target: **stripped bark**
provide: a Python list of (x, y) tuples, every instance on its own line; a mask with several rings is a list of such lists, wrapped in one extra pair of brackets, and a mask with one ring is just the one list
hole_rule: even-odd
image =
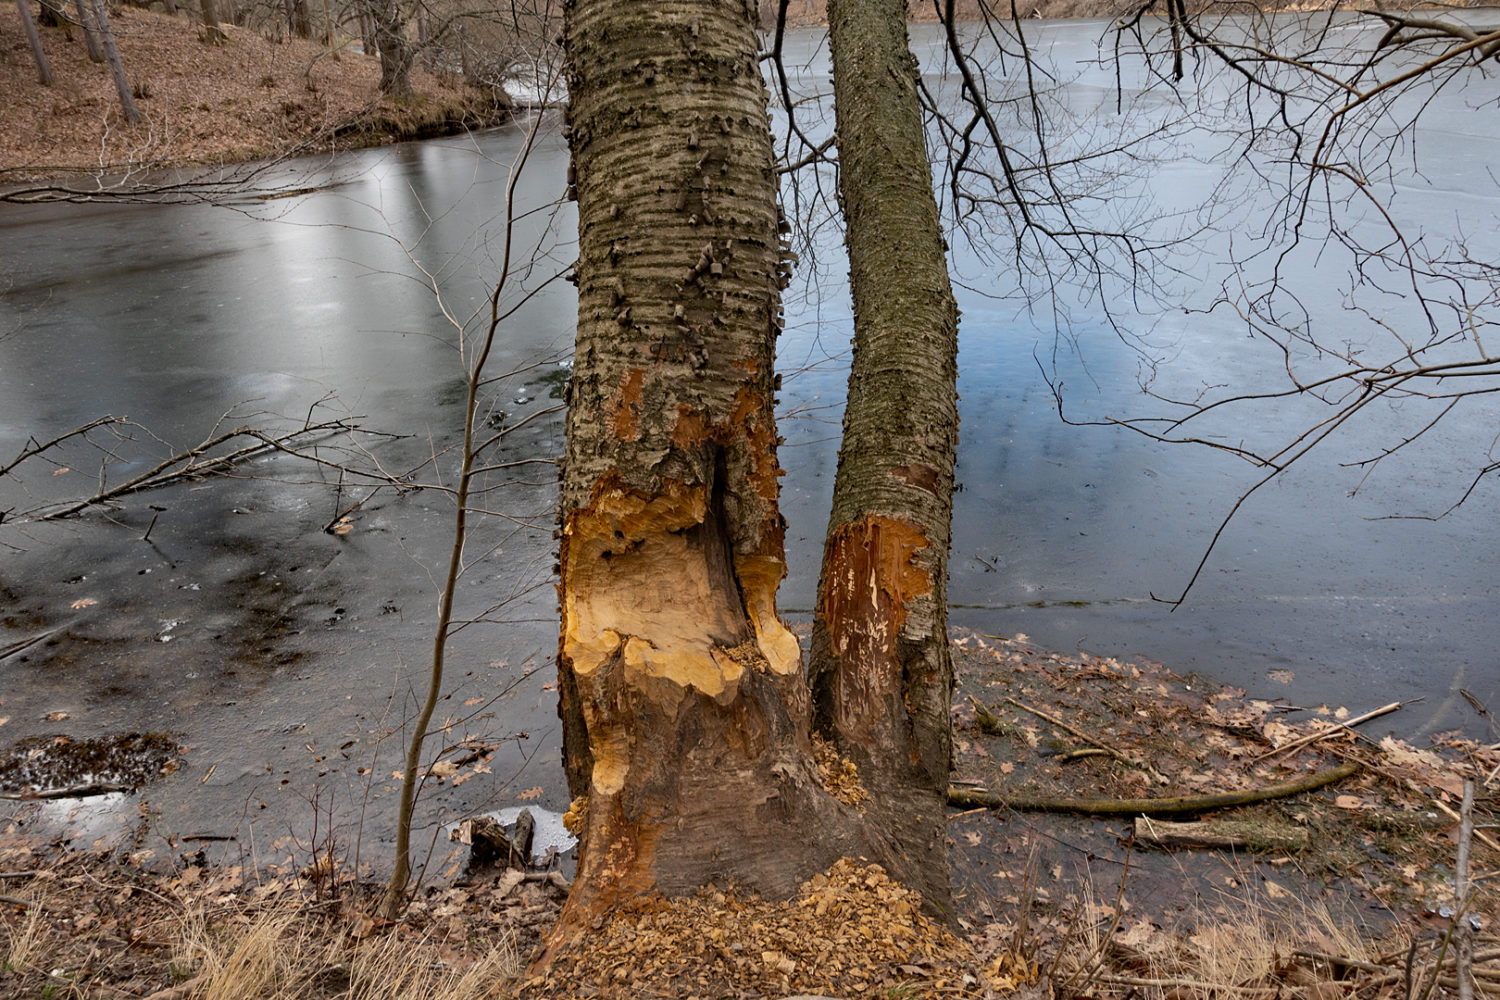
[(820, 785), (811, 752), (808, 695), (797, 641), (777, 616), (775, 594), (785, 572), (772, 366), (783, 264), (765, 91), (756, 59), (755, 9), (743, 0), (572, 0), (565, 9), (570, 141), (579, 223), (579, 316), (562, 493), (560, 691), (565, 763), (580, 838), (578, 876), (542, 962), (582, 936), (611, 906), (650, 890), (679, 894), (727, 880), (775, 899), (846, 854), (884, 860), (856, 808), (843, 805)]
[(957, 309), (950, 285), (918, 101), (916, 60), (910, 55), (903, 0), (832, 0), (829, 11), (840, 170), (840, 198), (845, 218), (855, 325), (854, 353), (813, 637), (811, 673), (818, 726), (857, 764), (883, 821), (901, 847), (903, 861), (895, 875), (941, 909), (949, 902), (943, 807), (951, 758), (950, 712), (953, 672), (946, 632), (946, 575), (958, 419), (956, 403)]

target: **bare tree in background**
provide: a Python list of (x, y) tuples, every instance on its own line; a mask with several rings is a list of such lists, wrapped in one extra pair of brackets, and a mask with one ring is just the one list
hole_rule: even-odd
[(40, 39), (36, 24), (31, 13), (29, 0), (16, 0), (17, 9), (38, 71), (38, 82), (44, 86), (50, 86), (53, 81), (53, 75)]

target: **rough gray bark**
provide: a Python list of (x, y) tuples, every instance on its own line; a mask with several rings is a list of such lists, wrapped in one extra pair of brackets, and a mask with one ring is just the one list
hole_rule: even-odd
[(811, 673), (817, 723), (857, 765), (873, 796), (871, 810), (881, 816), (904, 855), (898, 876), (940, 909), (949, 901), (944, 822), (951, 747), (952, 667), (946, 632), (946, 576), (957, 431), (956, 384), (957, 316), (930, 175), (903, 0), (831, 0), (829, 12), (840, 172), (840, 199), (846, 224), (855, 333), (846, 413), (814, 628)]
[(117, 48), (108, 17), (107, 6), (105, 0), (89, 0), (94, 23), (97, 27), (124, 116), (132, 126), (140, 121), (140, 116)]
[(34, 21), (31, 12), (28, 0), (15, 0), (25, 33), (37, 67), (39, 84), (50, 86), (53, 81), (53, 76)]
[(774, 595), (785, 572), (772, 369), (783, 261), (765, 91), (756, 58), (755, 7), (744, 0), (573, 0), (565, 6), (569, 134), (579, 221), (579, 316), (562, 493), (560, 691), (565, 763), (580, 835), (579, 873), (549, 948), (569, 947), (612, 905), (647, 891), (682, 893), (728, 879), (775, 899), (845, 854), (887, 860), (857, 807), (842, 804), (821, 786), (811, 752), (808, 695), (797, 642), (777, 616)]
[(85, 0), (74, 0), (75, 8), (79, 22), (83, 30), (87, 50), (90, 61), (97, 63), (105, 62), (105, 57), (98, 31)]
[(219, 26), (220, 23), (215, 0), (200, 0), (201, 19), (205, 30), (202, 39), (206, 44), (217, 46), (225, 44), (227, 40), (225, 33)]
[(381, 62), (380, 92), (386, 96), (399, 99), (411, 96), (410, 69), (414, 54), (413, 47), (406, 37), (408, 13), (402, 6), (401, 0), (375, 0), (368, 6), (373, 26), (373, 36)]

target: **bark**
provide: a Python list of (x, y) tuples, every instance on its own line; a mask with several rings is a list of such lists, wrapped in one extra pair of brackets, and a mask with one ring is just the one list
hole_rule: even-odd
[(205, 29), (203, 39), (205, 43), (216, 46), (223, 45), (227, 40), (225, 33), (219, 26), (219, 18), (216, 7), (215, 0), (200, 0), (201, 19)]
[[(59, 0), (39, 0), (39, 11), (37, 23), (40, 27), (61, 28), (68, 32), (71, 26), (69, 21), (60, 5)], [(71, 33), (68, 36), (71, 41)]]
[(374, 38), (381, 62), (380, 92), (388, 97), (405, 98), (412, 95), (409, 73), (414, 51), (406, 36), (407, 15), (399, 0), (375, 0), (370, 9)]
[(906, 858), (896, 875), (941, 909), (949, 903), (943, 810), (951, 758), (953, 672), (946, 632), (946, 575), (958, 418), (956, 404), (957, 313), (930, 175), (903, 0), (832, 0), (829, 10), (842, 207), (845, 219), (855, 326), (853, 361), (813, 636), (811, 672), (817, 724), (859, 766), (879, 811)]
[(362, 50), (364, 54), (374, 56), (378, 51), (378, 46), (376, 42), (372, 20), (367, 13), (362, 11), (358, 16)]
[(53, 81), (53, 76), (34, 21), (32, 17), (28, 0), (15, 0), (25, 33), (37, 67), (39, 84), (50, 86)]
[(565, 764), (580, 836), (578, 877), (542, 961), (580, 938), (611, 906), (645, 892), (683, 893), (728, 880), (772, 898), (785, 898), (804, 880), (846, 854), (886, 860), (856, 807), (843, 805), (821, 786), (811, 754), (808, 695), (797, 642), (777, 616), (774, 595), (785, 573), (772, 367), (783, 263), (765, 92), (756, 60), (755, 7), (744, 0), (573, 0), (565, 7), (569, 135), (579, 222), (579, 316), (562, 494), (560, 692)]
[(140, 118), (109, 22), (106, 0), (88, 0), (95, 25), (98, 29), (104, 50), (124, 116), (130, 124), (138, 124)]
[(84, 33), (86, 47), (90, 61), (96, 63), (101, 63), (105, 61), (105, 56), (99, 35), (93, 19), (89, 11), (89, 7), (85, 0), (74, 0), (77, 16)]

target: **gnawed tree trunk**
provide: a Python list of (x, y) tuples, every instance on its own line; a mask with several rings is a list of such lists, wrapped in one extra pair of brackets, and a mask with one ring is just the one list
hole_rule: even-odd
[(744, 0), (573, 0), (566, 6), (570, 140), (579, 217), (579, 317), (562, 492), (560, 694), (566, 777), (581, 807), (578, 876), (547, 952), (576, 941), (611, 906), (650, 890), (676, 895), (727, 879), (771, 897), (785, 897), (803, 880), (845, 855), (887, 860), (857, 808), (842, 804), (821, 786), (811, 754), (808, 695), (797, 642), (777, 616), (775, 597), (784, 569), (772, 373), (782, 259), (766, 97), (756, 58), (755, 7)]
[(846, 224), (855, 325), (853, 362), (813, 637), (811, 675), (817, 725), (855, 762), (872, 794), (872, 805), (907, 855), (897, 877), (941, 907), (949, 898), (944, 825), (951, 742), (952, 667), (946, 632), (946, 575), (957, 430), (956, 389), (957, 315), (931, 183), (903, 0), (831, 0), (829, 12), (840, 171), (840, 197)]
[(34, 20), (32, 16), (28, 0), (15, 0), (25, 33), (37, 67), (39, 84), (50, 86), (53, 81), (53, 76)]
[(124, 116), (131, 125), (136, 124), (141, 120), (109, 22), (106, 0), (88, 0), (94, 22), (97, 27)]

